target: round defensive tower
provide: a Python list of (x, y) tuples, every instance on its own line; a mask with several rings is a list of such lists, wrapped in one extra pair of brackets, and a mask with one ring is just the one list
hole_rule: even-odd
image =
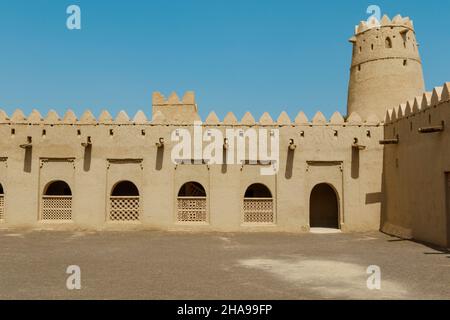
[(421, 60), (412, 21), (408, 18), (403, 18), (399, 15), (391, 20), (385, 15), (380, 22), (373, 17), (367, 22), (361, 22), (355, 29), (355, 35), (349, 40), (353, 45), (353, 51), (349, 85), (347, 110), (349, 115), (353, 112), (358, 112), (363, 119), (372, 113), (377, 115), (380, 119), (384, 119), (386, 110), (397, 106), (416, 96), (420, 95), (425, 91)]

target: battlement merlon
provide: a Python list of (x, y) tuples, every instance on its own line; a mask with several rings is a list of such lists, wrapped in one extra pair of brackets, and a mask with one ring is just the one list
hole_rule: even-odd
[[(410, 30), (410, 31), (415, 32), (413, 22), (409, 17), (403, 17), (400, 15), (395, 16), (392, 20), (385, 14), (379, 22), (376, 17), (372, 17), (367, 21), (361, 21), (359, 25), (355, 26), (355, 36), (374, 28), (393, 27), (403, 27)], [(350, 38), (350, 42), (354, 41), (354, 38)]]
[(408, 118), (413, 117), (428, 109), (433, 108), (445, 103), (450, 102), (450, 82), (446, 82), (443, 86), (436, 87), (430, 92), (424, 92), (423, 94), (405, 102), (396, 107), (388, 109), (386, 113), (385, 119), (385, 123), (393, 123), (398, 121), (404, 118)]
[[(264, 112), (258, 121), (250, 112), (246, 112), (240, 121), (232, 112), (228, 112), (222, 120), (212, 110), (203, 122), (199, 116), (195, 121), (186, 120), (179, 122), (175, 122), (165, 117), (161, 111), (157, 111), (149, 120), (144, 112), (140, 110), (136, 113), (134, 117), (130, 118), (124, 110), (120, 111), (115, 118), (106, 110), (102, 111), (97, 119), (89, 109), (85, 111), (79, 119), (71, 109), (67, 110), (64, 116), (60, 117), (54, 110), (50, 110), (45, 118), (37, 110), (33, 110), (28, 117), (19, 109), (15, 110), (10, 117), (5, 111), (0, 109), (0, 125), (17, 125), (30, 126), (35, 125), (48, 126), (68, 126), (79, 125), (86, 126), (109, 125), (113, 126), (118, 125), (122, 126), (127, 125), (147, 125), (151, 126), (160, 125), (167, 126), (190, 125), (194, 125), (196, 121), (202, 122), (204, 126), (225, 126), (250, 127), (254, 126), (283, 127), (303, 126), (312, 127), (343, 126), (341, 127), (363, 126), (367, 127), (383, 125), (383, 120), (372, 113), (366, 117), (362, 117), (355, 111), (345, 118), (341, 113), (335, 112), (328, 120), (320, 110), (315, 114), (313, 118), (309, 119), (303, 111), (300, 111), (293, 121), (284, 110), (281, 112), (277, 119), (273, 119), (268, 112)], [(447, 95), (449, 84), (442, 91), (443, 98)]]
[(165, 118), (171, 122), (179, 122), (194, 121), (199, 119), (197, 103), (196, 105), (195, 100), (195, 93), (191, 91), (186, 92), (181, 100), (175, 92), (172, 92), (170, 96), (166, 99), (160, 92), (154, 92), (152, 98), (152, 103), (153, 109), (152, 113), (154, 117), (157, 113), (161, 113)]
[(195, 93), (192, 91), (187, 91), (184, 95), (181, 101), (176, 93), (177, 92), (172, 92), (168, 99), (167, 99), (159, 92), (153, 92), (152, 99), (152, 105), (155, 106), (179, 105), (195, 105), (196, 107), (195, 98)]

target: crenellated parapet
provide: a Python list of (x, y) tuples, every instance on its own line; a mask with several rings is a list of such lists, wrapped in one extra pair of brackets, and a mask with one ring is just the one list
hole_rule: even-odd
[(51, 109), (44, 118), (37, 110), (32, 110), (29, 116), (25, 116), (22, 110), (18, 109), (10, 115), (9, 117), (5, 111), (0, 110), (0, 124), (36, 125), (95, 125), (102, 124), (109, 125), (144, 124), (151, 123), (147, 118), (143, 111), (138, 111), (134, 117), (131, 119), (125, 111), (120, 111), (114, 119), (107, 110), (103, 110), (97, 118), (90, 110), (86, 110), (79, 118), (70, 108), (62, 117), (55, 111)]
[(379, 22), (376, 17), (372, 17), (367, 21), (361, 21), (359, 25), (355, 26), (355, 35), (362, 33), (373, 28), (396, 27), (403, 27), (414, 31), (414, 27), (413, 22), (409, 17), (402, 17), (401, 15), (397, 15), (391, 19), (385, 14)]
[(175, 126), (180, 125), (188, 125), (193, 124), (198, 121), (202, 121), (204, 125), (211, 126), (280, 126), (278, 127), (288, 126), (377, 126), (383, 123), (374, 113), (363, 119), (356, 111), (346, 118), (338, 112), (335, 112), (328, 120), (321, 111), (316, 113), (314, 117), (310, 120), (301, 110), (293, 121), (284, 110), (278, 117), (274, 120), (268, 112), (263, 113), (257, 120), (250, 112), (246, 112), (240, 120), (231, 112), (227, 113), (225, 117), (221, 120), (213, 110), (203, 121), (199, 116), (187, 121), (179, 122), (167, 117), (163, 112), (157, 111), (150, 120), (144, 112), (140, 110), (131, 118), (123, 109), (114, 118), (107, 110), (103, 110), (97, 118), (90, 110), (87, 110), (78, 117), (72, 110), (68, 110), (62, 117), (55, 110), (50, 110), (44, 118), (37, 110), (34, 110), (26, 117), (22, 110), (18, 109), (8, 116), (4, 110), (0, 110), (0, 124), (37, 125), (154, 125), (171, 125)]
[(160, 118), (162, 116), (170, 122), (177, 123), (187, 123), (200, 120), (199, 119), (197, 104), (195, 102), (195, 94), (191, 91), (187, 91), (181, 100), (174, 91), (167, 99), (159, 92), (154, 92), (152, 97), (153, 113), (152, 111), (153, 117)]
[(375, 18), (370, 19), (369, 23), (362, 21), (356, 28), (355, 35), (349, 40), (354, 44), (353, 53), (352, 68), (357, 68), (360, 72), (366, 63), (373, 61), (387, 59), (393, 59), (400, 60), (401, 65), (406, 59), (406, 63), (410, 60), (420, 62), (421, 61), (412, 21), (408, 17), (403, 18), (399, 15), (391, 20), (385, 15), (380, 22)]
[(419, 117), (425, 113), (429, 113), (431, 114), (440, 112), (439, 107), (448, 107), (450, 100), (450, 82), (446, 82), (443, 86), (436, 87), (430, 92), (425, 92), (421, 95), (407, 101), (395, 107), (390, 109), (386, 112), (385, 121), (386, 124), (393, 124), (415, 118)]
[(370, 114), (367, 118), (363, 119), (358, 113), (352, 113), (349, 117), (345, 118), (339, 112), (335, 112), (328, 120), (322, 112), (318, 111), (311, 120), (310, 120), (302, 110), (297, 115), (293, 121), (286, 112), (282, 111), (275, 121), (268, 112), (263, 113), (259, 120), (255, 120), (255, 117), (250, 112), (246, 112), (240, 121), (232, 112), (227, 113), (222, 122), (218, 117), (215, 112), (211, 112), (207, 117), (204, 123), (206, 125), (217, 125), (240, 126), (277, 126), (281, 127), (286, 126), (364, 126), (377, 126), (382, 124), (382, 121), (374, 114)]

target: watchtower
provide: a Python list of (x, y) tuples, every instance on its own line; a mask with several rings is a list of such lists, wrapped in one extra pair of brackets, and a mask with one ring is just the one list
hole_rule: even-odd
[(397, 106), (401, 103), (421, 94), (425, 91), (421, 60), (419, 53), (419, 46), (416, 39), (413, 23), (408, 17), (404, 18), (398, 15), (391, 20), (385, 15), (380, 22), (376, 18), (372, 18), (367, 22), (361, 22), (355, 29), (355, 35), (349, 40), (353, 45), (353, 50), (348, 93), (348, 113), (357, 112), (361, 117), (365, 118), (372, 113), (376, 114), (380, 119), (384, 118), (387, 109)]

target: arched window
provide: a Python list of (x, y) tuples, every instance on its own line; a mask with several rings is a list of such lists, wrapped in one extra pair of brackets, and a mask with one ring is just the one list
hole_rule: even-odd
[(264, 185), (259, 183), (255, 183), (248, 187), (245, 193), (245, 198), (271, 198), (272, 196), (270, 190)]
[(70, 187), (67, 183), (63, 181), (58, 180), (48, 183), (44, 190), (42, 197), (42, 204), (41, 219), (49, 221), (63, 221), (72, 220), (72, 192)]
[(130, 221), (139, 221), (140, 211), (140, 200), (139, 191), (135, 184), (129, 181), (121, 181), (116, 184), (112, 189), (110, 199), (109, 221), (114, 221), (125, 222)]
[(139, 196), (139, 192), (138, 189), (135, 184), (129, 181), (124, 181), (117, 183), (113, 189), (111, 195), (114, 196)]
[(272, 195), (270, 191), (265, 185), (258, 183), (249, 186), (245, 192), (244, 199), (243, 207), (244, 215), (244, 223), (274, 223), (274, 210), (273, 199)]
[(333, 187), (326, 183), (322, 183), (315, 186), (311, 192), (310, 199), (310, 228), (328, 228), (339, 229), (339, 207), (338, 198), (336, 193)]
[(385, 47), (387, 48), (391, 48), (393, 47), (391, 38), (389, 37), (388, 36), (385, 40)]
[(200, 183), (196, 182), (188, 182), (183, 184), (179, 190), (177, 200), (177, 218), (178, 222), (207, 222), (207, 203), (206, 192), (204, 188)]
[(201, 184), (196, 182), (188, 182), (183, 185), (180, 189), (178, 193), (179, 198), (180, 197), (206, 197), (206, 193), (205, 190)]
[(2, 184), (0, 184), (0, 220), (3, 220), (4, 218), (4, 192)]
[(57, 181), (50, 183), (46, 188), (44, 194), (48, 196), (71, 196), (72, 194), (71, 190), (69, 186), (66, 182), (62, 181)]

